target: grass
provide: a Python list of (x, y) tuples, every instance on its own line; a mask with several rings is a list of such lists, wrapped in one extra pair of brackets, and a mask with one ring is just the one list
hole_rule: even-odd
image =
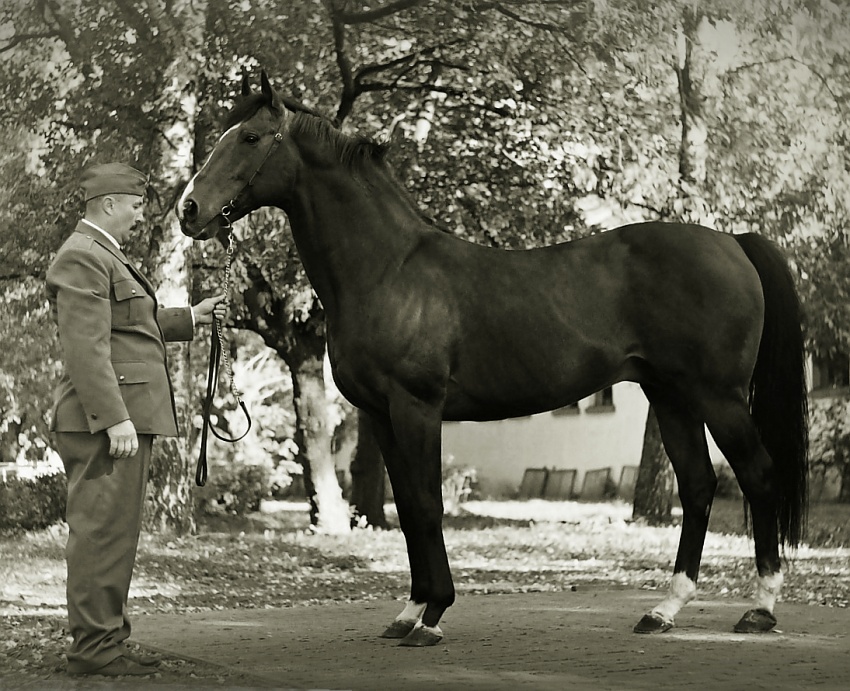
[[(306, 504), (288, 503), (274, 510), (241, 517), (207, 517), (196, 536), (142, 535), (131, 595), (131, 607), (138, 611), (178, 611), (227, 607), (288, 606), (310, 601), (404, 597), (409, 581), (405, 543), (400, 531), (357, 530), (342, 536), (315, 534), (310, 530)], [(520, 591), (524, 589), (562, 589), (585, 583), (650, 588), (664, 587), (669, 579), (681, 531), (677, 525), (654, 527), (632, 522), (628, 504), (533, 501), (467, 502), (461, 516), (445, 518), (445, 540), (458, 591)], [(0, 614), (63, 613), (64, 604), (64, 546), (67, 529), (60, 524), (47, 530), (15, 536), (0, 536)], [(850, 595), (850, 533), (850, 505), (824, 504), (812, 506), (809, 522), (810, 543), (787, 555), (785, 599), (845, 607)], [(701, 591), (732, 596), (748, 595), (754, 574), (752, 541), (745, 534), (741, 501), (720, 499), (714, 505), (704, 551), (700, 582)], [(396, 520), (390, 506), (390, 524)]]
[[(360, 529), (342, 537), (311, 532), (306, 504), (285, 504), (272, 511), (237, 517), (206, 518), (195, 536), (142, 535), (129, 605), (132, 618), (154, 612), (178, 613), (233, 608), (285, 607), (334, 601), (404, 600), (410, 584), (404, 539), (399, 530), (376, 531)], [(679, 526), (652, 527), (630, 521), (631, 507), (623, 503), (533, 502), (467, 502), (463, 515), (446, 518), (444, 534), (458, 594), (570, 590), (588, 585), (662, 590), (669, 582), (680, 533)], [(0, 685), (9, 680), (25, 683), (64, 678), (64, 546), (68, 529), (60, 525), (41, 531), (0, 538), (0, 670), (15, 670), (13, 678), (0, 671)], [(815, 505), (808, 526), (813, 542), (788, 555), (782, 600), (821, 606), (847, 607), (850, 600), (850, 546), (848, 536), (850, 505)], [(702, 562), (699, 588), (703, 597), (749, 598), (754, 577), (752, 541), (745, 535), (741, 501), (718, 499), (713, 510)], [(244, 687), (245, 680), (220, 678), (220, 670), (204, 669), (184, 661), (170, 661), (161, 678), (182, 687), (206, 681)]]

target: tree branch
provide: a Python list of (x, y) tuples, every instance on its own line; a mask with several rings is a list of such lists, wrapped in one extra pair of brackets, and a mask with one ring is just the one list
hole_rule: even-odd
[(771, 64), (787, 61), (793, 62), (806, 68), (813, 74), (814, 74), (835, 102), (840, 111), (843, 111), (844, 102), (848, 99), (846, 97), (842, 98), (832, 90), (826, 77), (813, 67), (805, 62), (793, 56), (784, 56), (776, 58), (744, 64), (728, 72), (727, 77), (731, 76), (743, 71)]
[(372, 82), (360, 86), (361, 93), (380, 91), (393, 91), (418, 92), (424, 91), (441, 93), (451, 96), (462, 97), (466, 99), (473, 105), (481, 109), (506, 118), (512, 114), (510, 110), (494, 106), (482, 99), (461, 89), (445, 85), (437, 85), (431, 82), (426, 82), (419, 84), (403, 84), (379, 82)]
[(94, 72), (90, 57), (81, 47), (81, 42), (75, 34), (72, 24), (56, 0), (45, 0), (44, 6), (45, 12), (45, 19), (49, 24), (51, 15), (56, 28), (56, 34), (64, 44), (66, 49), (86, 79), (90, 78)]
[(345, 24), (338, 17), (338, 11), (334, 4), (334, 0), (322, 0), (331, 20), (336, 60), (342, 81), (343, 89), (334, 123), (339, 126), (350, 113), (358, 93), (354, 80), (352, 64), (345, 50)]
[[(528, 19), (505, 7), (503, 2), (483, 2), (475, 6), (475, 10), (484, 11), (493, 10), (521, 24), (552, 32), (564, 33), (563, 27), (556, 24)], [(543, 4), (566, 5), (574, 6), (580, 3), (573, 1), (565, 2), (562, 0), (556, 2)], [(524, 6), (525, 3), (516, 3), (520, 6)]]
[(43, 32), (18, 34), (10, 38), (7, 43), (0, 48), (0, 53), (5, 52), (24, 42), (31, 40), (36, 40), (46, 38), (59, 38), (60, 36), (59, 31), (47, 31)]
[(427, 59), (422, 59), (427, 55), (431, 55), (439, 50), (460, 42), (460, 40), (456, 40), (448, 43), (431, 46), (384, 63), (375, 63), (363, 66), (358, 70), (354, 76), (355, 83), (360, 83), (364, 77), (377, 73), (389, 70), (403, 65), (412, 67), (411, 62), (415, 64), (417, 60), (421, 59), (423, 64), (432, 66), (438, 64), (444, 67), (461, 70), (468, 70), (469, 66), (456, 63), (452, 63), (435, 58)]
[(152, 44), (155, 42), (150, 26), (150, 19), (145, 17), (136, 9), (136, 5), (129, 0), (115, 0), (116, 5), (127, 22), (137, 33), (141, 42)]
[(372, 22), (393, 15), (421, 4), (422, 0), (394, 0), (386, 5), (374, 9), (357, 12), (333, 9), (332, 11), (334, 15), (341, 23), (349, 25)]

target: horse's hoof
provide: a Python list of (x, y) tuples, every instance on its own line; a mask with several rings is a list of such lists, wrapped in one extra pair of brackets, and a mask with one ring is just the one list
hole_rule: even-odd
[(435, 645), (444, 637), (439, 627), (429, 627), (421, 625), (415, 627), (408, 635), (403, 638), (399, 645), (410, 647), (426, 647)]
[(734, 632), (739, 633), (766, 633), (770, 631), (775, 627), (777, 620), (775, 616), (770, 612), (764, 609), (752, 609), (747, 611), (734, 627)]
[(410, 634), (416, 625), (417, 621), (396, 620), (388, 627), (387, 627), (380, 637), (392, 639), (403, 639)]
[(644, 615), (633, 630), (635, 633), (646, 634), (653, 634), (662, 633), (671, 629), (674, 625), (673, 620), (666, 620), (651, 611), (650, 613)]

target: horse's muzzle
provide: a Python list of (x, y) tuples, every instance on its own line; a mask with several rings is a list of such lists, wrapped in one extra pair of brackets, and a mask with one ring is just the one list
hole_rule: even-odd
[(178, 207), (177, 214), (183, 234), (195, 240), (206, 240), (212, 238), (218, 233), (219, 227), (214, 222), (218, 216), (212, 218), (206, 223), (202, 225), (198, 222), (199, 214), (199, 206), (193, 199), (189, 198), (183, 202), (182, 207)]

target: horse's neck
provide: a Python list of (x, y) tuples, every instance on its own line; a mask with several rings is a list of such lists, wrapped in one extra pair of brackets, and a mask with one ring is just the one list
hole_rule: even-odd
[(393, 267), (399, 266), (417, 243), (424, 223), (400, 192), (385, 178), (376, 175), (375, 185), (366, 186), (346, 170), (324, 169), (310, 172), (300, 177), (295, 201), (287, 209), (297, 247), (308, 276), (329, 317), (333, 317), (346, 299), (361, 300), (373, 290)]

